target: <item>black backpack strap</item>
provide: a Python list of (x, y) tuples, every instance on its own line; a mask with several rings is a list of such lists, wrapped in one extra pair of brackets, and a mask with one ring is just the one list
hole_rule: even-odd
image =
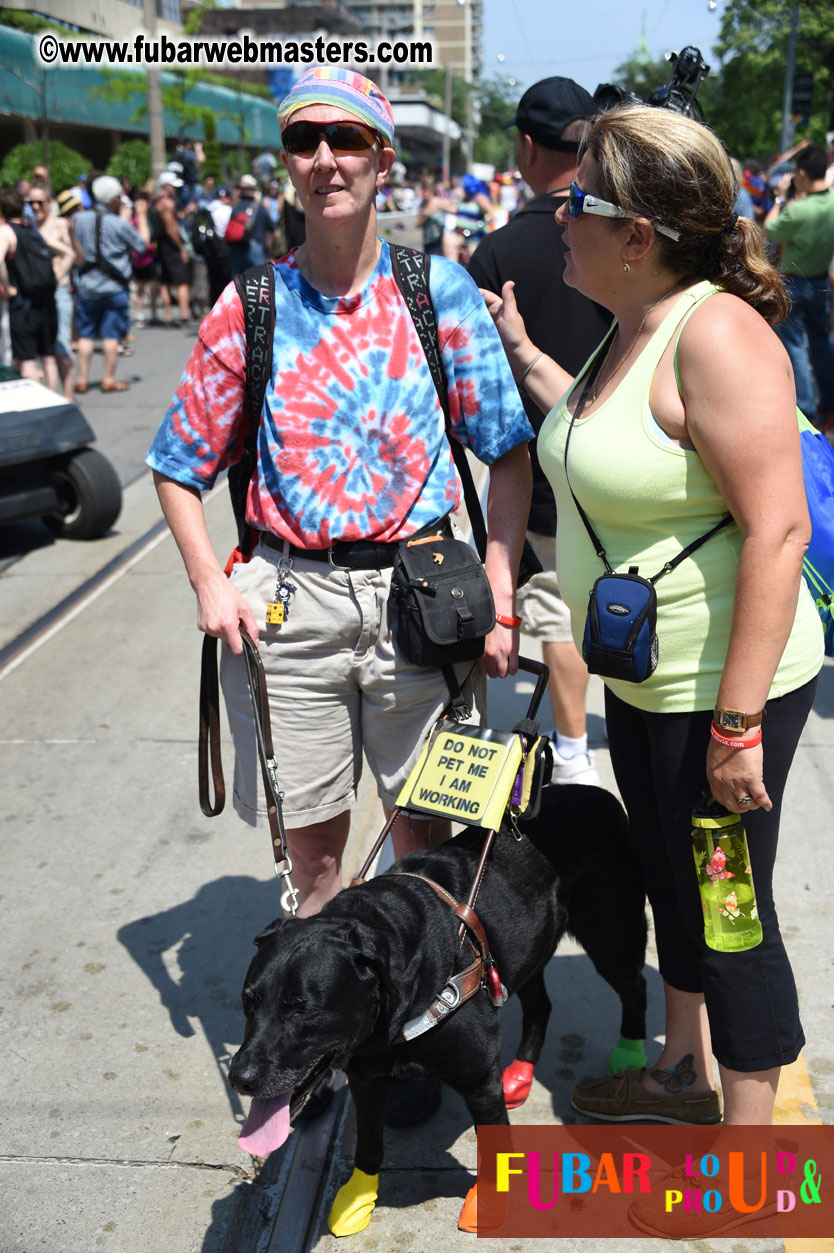
[(246, 555), (252, 547), (252, 536), (245, 520), (246, 500), (257, 459), (257, 441), (267, 384), (271, 375), (275, 318), (274, 270), (271, 262), (250, 268), (235, 277), (234, 282), (243, 309), (246, 341), (245, 358), (245, 409), (246, 435), (241, 459), (229, 468), (229, 490), (238, 530), (239, 548)]
[(446, 431), (455, 464), (461, 479), (467, 511), (469, 515), (473, 536), (481, 561), (485, 561), (487, 534), (482, 512), (464, 447), (452, 434), (448, 394), (448, 381), (439, 349), (437, 321), (429, 287), (430, 255), (402, 245), (389, 244), (393, 276), (409, 310), (422, 346), (444, 415)]

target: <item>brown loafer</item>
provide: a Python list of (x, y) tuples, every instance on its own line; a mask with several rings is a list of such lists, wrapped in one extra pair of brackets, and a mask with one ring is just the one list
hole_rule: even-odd
[(126, 382), (114, 380), (112, 383), (102, 382), (99, 389), (103, 392), (122, 392), (127, 390), (130, 385)]
[(574, 1089), (571, 1100), (572, 1107), (581, 1114), (606, 1122), (652, 1121), (681, 1125), (708, 1125), (720, 1123), (722, 1116), (718, 1092), (692, 1093), (681, 1092), (675, 1095), (655, 1095), (645, 1091), (640, 1082), (641, 1071), (629, 1069), (604, 1078), (583, 1080)]

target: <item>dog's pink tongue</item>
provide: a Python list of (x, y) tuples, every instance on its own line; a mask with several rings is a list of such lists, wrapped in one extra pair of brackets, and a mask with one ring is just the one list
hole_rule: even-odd
[(253, 1098), (248, 1115), (238, 1140), (239, 1147), (253, 1156), (265, 1157), (283, 1144), (289, 1135), (289, 1109), (291, 1092), (286, 1092), (280, 1096), (266, 1100)]

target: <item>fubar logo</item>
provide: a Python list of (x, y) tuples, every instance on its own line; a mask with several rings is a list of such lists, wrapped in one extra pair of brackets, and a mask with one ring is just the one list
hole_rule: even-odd
[(735, 1236), (739, 1227), (748, 1237), (823, 1238), (834, 1237), (834, 1126), (745, 1127), (688, 1127), (632, 1125), (627, 1128), (584, 1126), (478, 1127), (478, 1234), (491, 1237), (531, 1238), (635, 1237), (642, 1233), (668, 1239), (707, 1239)]

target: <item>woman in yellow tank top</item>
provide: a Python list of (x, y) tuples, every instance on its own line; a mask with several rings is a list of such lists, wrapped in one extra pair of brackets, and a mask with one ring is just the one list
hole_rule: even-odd
[[(572, 1096), (577, 1111), (609, 1122), (643, 1118), (675, 1123), (713, 1123), (722, 1116), (712, 1077), (711, 1052), (720, 1063), (725, 1123), (770, 1124), (780, 1067), (795, 1060), (804, 1042), (794, 981), (778, 928), (771, 887), (782, 795), (793, 752), (812, 703), (823, 652), (819, 620), (800, 575), (810, 527), (804, 491), (791, 364), (770, 325), (784, 318), (788, 300), (755, 225), (733, 214), (736, 189), (728, 156), (707, 127), (671, 111), (630, 104), (599, 115), (591, 124), (570, 200), (557, 214), (568, 248), (564, 281), (614, 312), (617, 321), (596, 355), (603, 359), (570, 435), (569, 482), (618, 572), (636, 564), (646, 578), (729, 511), (734, 521), (657, 584), (660, 657), (655, 673), (642, 684), (606, 679), (606, 714), (611, 757), (652, 908), (667, 1011), (666, 1043), (654, 1067), (581, 1083)], [(591, 586), (603, 570), (566, 485), (566, 436), (592, 362), (574, 379), (530, 343), (508, 282), (501, 293), (484, 293), (517, 379), (548, 417), (538, 439), (539, 457), (554, 489), (558, 506), (557, 569), (579, 644)], [(748, 952), (718, 953), (707, 947), (689, 838), (689, 813), (705, 786), (725, 808), (744, 814), (764, 940)]]

